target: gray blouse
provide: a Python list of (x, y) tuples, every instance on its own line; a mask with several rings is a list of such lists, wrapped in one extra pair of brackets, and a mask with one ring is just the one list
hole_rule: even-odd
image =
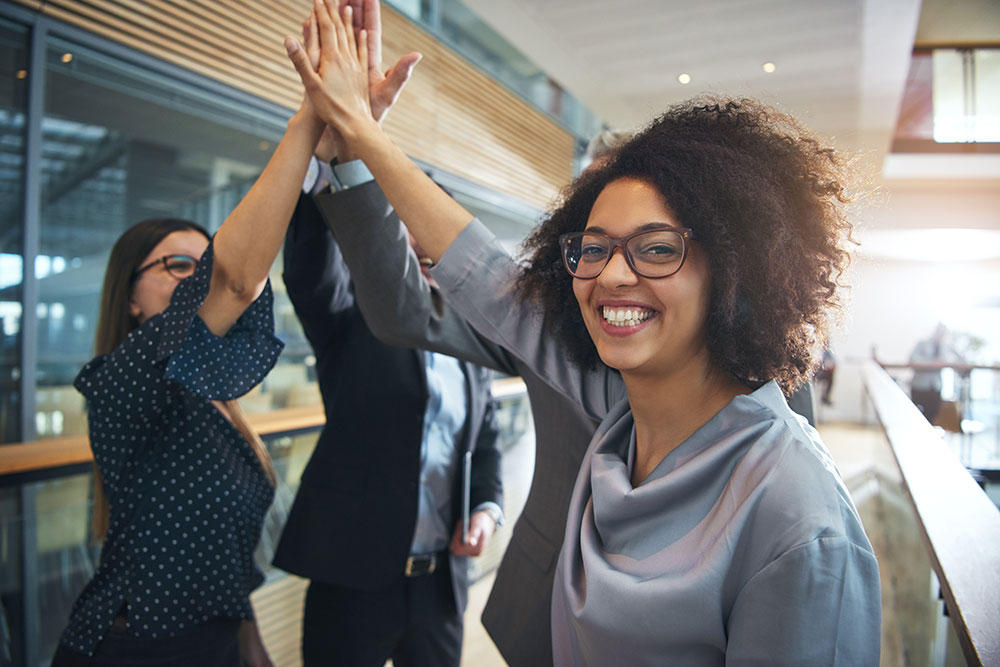
[(789, 409), (777, 384), (772, 382), (732, 401), (664, 459), (637, 488), (630, 484), (636, 442), (633, 420), (620, 376), (606, 366), (586, 373), (574, 365), (546, 330), (543, 313), (515, 304), (511, 281), (517, 267), (481, 224), (474, 220), (448, 250), (432, 274), (456, 307), (486, 337), (506, 347), (592, 415), (603, 420), (589, 448), (575, 486), (553, 592), (552, 621), (555, 664), (627, 665), (878, 665), (880, 644), (880, 585), (876, 560), (850, 497), (829, 454), (815, 430)]

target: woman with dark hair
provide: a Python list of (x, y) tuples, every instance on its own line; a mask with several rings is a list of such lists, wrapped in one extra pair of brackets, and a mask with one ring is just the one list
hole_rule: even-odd
[[(785, 396), (807, 377), (837, 301), (838, 281), (847, 263), (849, 236), (843, 162), (788, 117), (752, 101), (699, 100), (673, 107), (567, 190), (557, 207), (527, 241), (528, 263), (519, 268), (470, 214), (439, 192), (389, 140), (357, 102), (366, 98), (365, 78), (335, 64), (353, 58), (331, 38), (346, 28), (317, 1), (323, 39), (321, 65), (315, 72), (299, 49), (290, 53), (315, 109), (366, 163), (398, 214), (437, 265), (432, 272), (452, 303), (484, 336), (505, 347), (601, 421), (577, 478), (552, 595), (553, 654), (556, 664), (785, 665), (877, 665), (881, 633), (878, 566), (854, 505), (819, 435), (787, 408)], [(369, 231), (374, 246), (402, 242), (399, 230), (385, 224)]]
[(98, 569), (74, 605), (52, 665), (270, 665), (255, 623), (249, 594), (264, 579), (253, 558), (265, 514), (274, 495), (275, 474), (264, 445), (247, 421), (235, 400), (260, 382), (273, 366), (283, 345), (273, 335), (272, 295), (267, 275), (283, 240), (311, 156), (325, 126), (304, 102), (256, 183), (212, 237), (195, 223), (172, 219), (146, 220), (128, 229), (112, 248), (104, 282), (95, 358), (82, 369), (74, 384), (87, 400), (90, 439), (96, 466), (94, 532), (103, 542)]

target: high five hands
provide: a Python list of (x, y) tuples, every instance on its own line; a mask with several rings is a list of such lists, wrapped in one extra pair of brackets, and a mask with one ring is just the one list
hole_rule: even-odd
[[(394, 99), (420, 54), (407, 55), (385, 76), (370, 73), (370, 46), (378, 41), (372, 38), (379, 25), (370, 17), (377, 8), (373, 0), (351, 0), (340, 10), (337, 4), (340, 0), (314, 0), (314, 8), (306, 29), (307, 43), (303, 49), (293, 37), (285, 38), (288, 53), (303, 83), (308, 101), (303, 107), (339, 132), (348, 154), (337, 154), (342, 159), (362, 159), (400, 218), (407, 221), (408, 228), (434, 261), (438, 261), (452, 242), (474, 217), (432, 181), (382, 132), (373, 113), (383, 112)], [(363, 2), (363, 28), (355, 35), (356, 15), (351, 2)]]
[(380, 0), (340, 0), (342, 10), (345, 5), (350, 5), (352, 9), (353, 28), (356, 36), (364, 29), (367, 37), (370, 102), (372, 115), (377, 122), (381, 123), (388, 111), (398, 98), (400, 93), (412, 74), (413, 69), (422, 57), (419, 52), (412, 52), (402, 56), (394, 66), (383, 73), (382, 68), (382, 41), (380, 7)]
[[(384, 74), (381, 68), (381, 29), (379, 0), (314, 0), (314, 9), (302, 26), (305, 49), (290, 37), (285, 40), (286, 49), (307, 90), (307, 96), (315, 111), (328, 125), (316, 149), (316, 156), (326, 162), (336, 155), (343, 161), (355, 158), (337, 128), (340, 124), (371, 119), (380, 124), (407, 82), (421, 55), (415, 51), (405, 55)], [(364, 78), (367, 78), (367, 97), (362, 91)]]

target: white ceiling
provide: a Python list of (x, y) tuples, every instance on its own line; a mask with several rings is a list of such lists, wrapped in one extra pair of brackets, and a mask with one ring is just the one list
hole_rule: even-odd
[[(845, 150), (864, 149), (879, 167), (890, 145), (920, 13), (921, 0), (563, 0), (464, 0), (466, 4), (611, 126), (622, 129), (642, 125), (672, 103), (706, 92), (735, 96), (753, 96), (786, 110)], [(778, 69), (771, 75), (762, 71), (763, 62), (774, 62)], [(680, 85), (676, 76), (685, 72), (693, 78), (689, 85)]]

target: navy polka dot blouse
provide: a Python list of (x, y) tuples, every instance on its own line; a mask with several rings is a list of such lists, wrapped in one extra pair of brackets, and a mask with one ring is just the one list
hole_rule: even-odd
[(91, 446), (104, 481), (110, 509), (110, 523), (97, 571), (76, 602), (61, 641), (77, 652), (92, 654), (124, 603), (129, 636), (151, 638), (180, 635), (214, 618), (253, 618), (248, 594), (264, 580), (252, 557), (274, 490), (249, 443), (210, 401), (229, 400), (244, 394), (261, 381), (274, 364), (283, 345), (275, 336), (270, 283), (222, 339), (214, 336), (196, 314), (209, 289), (213, 256), (210, 244), (194, 275), (178, 284), (168, 308), (140, 325), (109, 355), (98, 356), (83, 368), (74, 384), (87, 400)]

